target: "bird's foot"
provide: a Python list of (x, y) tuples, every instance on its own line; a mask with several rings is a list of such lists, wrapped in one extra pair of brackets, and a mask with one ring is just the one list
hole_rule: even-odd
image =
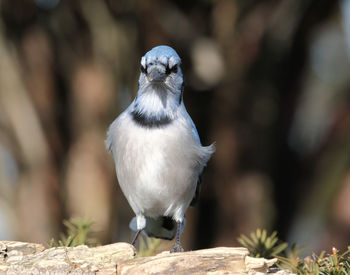
[(170, 250), (170, 253), (184, 252), (184, 250), (181, 244), (182, 243), (175, 242), (175, 243), (174, 247)]

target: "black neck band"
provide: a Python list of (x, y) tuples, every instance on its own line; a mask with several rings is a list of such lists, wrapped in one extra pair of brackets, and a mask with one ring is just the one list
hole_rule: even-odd
[(173, 121), (166, 115), (161, 117), (155, 116), (142, 114), (134, 110), (134, 111), (131, 112), (131, 115), (134, 122), (143, 127), (150, 128), (158, 128), (163, 127), (168, 125)]

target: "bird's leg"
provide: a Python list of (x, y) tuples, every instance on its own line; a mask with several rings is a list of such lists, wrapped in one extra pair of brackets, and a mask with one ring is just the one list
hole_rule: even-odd
[(177, 229), (176, 238), (174, 246), (170, 251), (170, 253), (180, 252), (184, 252), (184, 250), (181, 244), (181, 240), (182, 226), (182, 222), (177, 222)]
[(133, 245), (134, 246), (138, 237), (142, 230), (143, 229), (139, 229), (139, 231), (138, 229), (131, 243), (131, 245)]
[(138, 214), (137, 216), (136, 214), (136, 221), (137, 231), (134, 237), (132, 243), (131, 241), (131, 245), (133, 245), (135, 244), (138, 237), (142, 230), (145, 228), (146, 224), (146, 219), (142, 214)]

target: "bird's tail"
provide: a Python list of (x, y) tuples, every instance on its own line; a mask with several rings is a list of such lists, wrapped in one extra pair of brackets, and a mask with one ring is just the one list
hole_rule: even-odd
[[(143, 231), (143, 232), (146, 236), (151, 237), (163, 239), (170, 240), (174, 239), (177, 229), (177, 225), (175, 221), (170, 217), (165, 216), (161, 216), (156, 218), (146, 217), (146, 226)], [(136, 218), (135, 216), (131, 221), (129, 225), (129, 226), (133, 231), (137, 231), (137, 227)], [(185, 225), (185, 220), (184, 223)]]

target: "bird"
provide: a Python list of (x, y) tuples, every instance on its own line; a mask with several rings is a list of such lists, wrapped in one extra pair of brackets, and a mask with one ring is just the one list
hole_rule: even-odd
[(152, 237), (170, 240), (176, 238), (175, 243), (170, 252), (183, 252), (184, 250), (181, 244), (181, 235), (185, 225), (185, 211), (198, 200), (201, 178), (204, 168), (215, 150), (215, 143), (208, 146), (202, 146), (196, 127), (186, 109), (183, 101), (184, 80), (180, 65), (181, 59), (175, 50), (169, 46), (161, 45), (151, 49), (141, 59), (140, 75), (137, 95), (129, 106), (109, 126), (105, 143), (114, 160), (117, 177), (121, 189), (136, 216), (131, 223), (136, 227), (136, 234), (130, 244), (134, 245), (141, 231)]

